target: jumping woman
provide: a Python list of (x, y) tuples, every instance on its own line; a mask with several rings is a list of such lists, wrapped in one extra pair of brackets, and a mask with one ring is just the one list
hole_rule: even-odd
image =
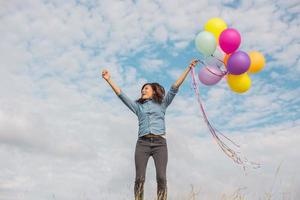
[(144, 192), (144, 187), (147, 163), (150, 156), (152, 156), (154, 160), (156, 170), (157, 190), (157, 200), (167, 200), (167, 185), (166, 172), (168, 157), (167, 143), (166, 141), (165, 114), (166, 110), (176, 95), (181, 84), (182, 84), (192, 67), (195, 67), (197, 60), (193, 60), (190, 64), (177, 80), (171, 87), (165, 97), (165, 90), (159, 83), (147, 83), (142, 86), (141, 91), (141, 96), (137, 101), (132, 101), (112, 80), (109, 73), (105, 68), (102, 72), (102, 76), (121, 100), (138, 118), (139, 126), (138, 137), (135, 149), (135, 167), (136, 173), (134, 190), (135, 200), (143, 200)]

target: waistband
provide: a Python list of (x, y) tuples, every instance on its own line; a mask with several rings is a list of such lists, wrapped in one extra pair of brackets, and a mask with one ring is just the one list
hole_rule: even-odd
[(164, 138), (164, 139), (166, 138), (162, 135), (148, 134), (146, 135), (145, 135), (139, 138)]

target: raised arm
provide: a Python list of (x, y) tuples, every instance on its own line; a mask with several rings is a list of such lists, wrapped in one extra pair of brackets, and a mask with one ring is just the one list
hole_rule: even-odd
[(138, 110), (138, 106), (136, 102), (133, 101), (124, 93), (122, 91), (112, 80), (108, 71), (109, 70), (104, 69), (102, 72), (102, 76), (107, 82), (111, 87), (116, 94), (127, 107), (133, 112), (137, 115)]
[(170, 105), (178, 91), (178, 88), (174, 88), (174, 86), (173, 84), (167, 93), (164, 99), (163, 100), (162, 104), (164, 105), (165, 109)]
[(120, 88), (113, 82), (108, 71), (109, 70), (104, 69), (102, 72), (102, 76), (107, 82), (111, 87), (118, 96), (121, 92)]
[(177, 93), (180, 86), (183, 82), (193, 66), (194, 68), (198, 61), (194, 59), (195, 60), (192, 60), (190, 64), (180, 76), (177, 81), (173, 84), (167, 93), (163, 101), (163, 104), (165, 107), (166, 108), (170, 105), (174, 98)]
[(194, 59), (195, 60), (192, 60), (190, 64), (180, 76), (176, 82), (171, 86), (174, 88), (179, 88), (180, 86), (183, 82), (193, 66), (194, 68), (195, 66), (196, 65), (198, 61)]

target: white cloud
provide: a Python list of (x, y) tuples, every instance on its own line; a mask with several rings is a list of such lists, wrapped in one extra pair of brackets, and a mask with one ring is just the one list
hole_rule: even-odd
[(146, 70), (144, 71), (152, 72), (156, 72), (161, 70), (166, 67), (166, 64), (164, 60), (158, 59), (146, 58), (142, 58), (140, 64), (142, 69)]
[(168, 70), (167, 72), (172, 78), (173, 79), (175, 80), (181, 75), (182, 71), (183, 70), (175, 69), (170, 69), (172, 70)]
[(167, 30), (164, 26), (160, 26), (156, 28), (153, 34), (153, 36), (155, 40), (156, 41), (164, 43), (166, 42), (168, 38), (168, 34)]
[[(235, 9), (222, 6), (221, 2), (193, 1), (187, 3), (183, 0), (173, 1), (82, 1), (78, 2), (46, 1), (4, 1), (0, 3), (0, 30), (2, 38), (0, 45), (0, 165), (2, 172), (0, 176), (0, 199), (93, 199), (133, 199), (134, 166), (133, 157), (138, 125), (135, 116), (115, 95), (105, 81), (101, 80), (100, 73), (103, 68), (108, 68), (113, 79), (132, 99), (138, 98), (141, 85), (147, 81), (140, 70), (147, 75), (161, 71), (170, 75), (172, 80), (178, 78), (183, 71), (166, 67), (176, 64), (158, 54), (161, 47), (170, 50), (170, 55), (178, 55), (178, 51), (190, 51), (187, 47), (210, 17), (220, 16), (242, 33), (243, 50), (258, 50), (275, 59), (268, 63), (263, 73), (270, 73), (271, 81), (259, 74), (251, 76), (253, 83), (251, 90), (246, 95), (238, 95), (229, 90), (224, 80), (214, 87), (201, 87), (201, 93), (206, 110), (212, 122), (241, 145), (248, 159), (262, 161), (263, 169), (250, 171), (247, 176), (225, 156), (212, 140), (200, 114), (198, 105), (191, 91), (185, 94), (182, 88), (169, 108), (166, 117), (169, 151), (168, 179), (170, 199), (187, 197), (191, 183), (201, 190), (200, 196), (205, 199), (220, 199), (223, 193), (232, 194), (240, 187), (247, 187), (243, 191), (248, 199), (258, 199), (271, 190), (277, 166), (283, 161), (273, 191), (273, 196), (279, 198), (283, 192), (288, 192), (293, 200), (299, 197), (298, 155), (299, 149), (299, 88), (290, 88), (283, 83), (297, 79), (299, 74), (298, 37), (299, 22), (297, 1), (275, 2), (266, 1), (262, 2), (252, 1), (242, 2), (239, 8)], [(147, 173), (146, 198), (154, 198), (156, 185), (154, 163), (150, 160)], [(144, 56), (136, 61), (141, 65), (121, 63), (123, 59), (131, 60), (138, 52)], [(286, 70), (286, 76), (281, 75), (280, 69)], [(287, 13), (294, 13), (294, 19)], [(266, 126), (255, 127), (260, 123)]]

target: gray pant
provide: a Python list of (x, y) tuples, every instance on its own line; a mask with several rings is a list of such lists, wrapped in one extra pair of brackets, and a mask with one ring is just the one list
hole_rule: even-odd
[(154, 159), (156, 171), (157, 189), (157, 200), (167, 200), (167, 187), (166, 172), (168, 157), (167, 143), (165, 138), (160, 137), (156, 138), (150, 138), (140, 137), (137, 142), (135, 152), (135, 160), (136, 174), (134, 191), (135, 195), (135, 200), (143, 200), (144, 192), (144, 186), (146, 170), (148, 160), (151, 155)]

